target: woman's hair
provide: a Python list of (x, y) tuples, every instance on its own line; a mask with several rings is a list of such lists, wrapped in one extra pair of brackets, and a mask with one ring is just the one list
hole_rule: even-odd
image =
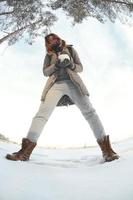
[(45, 43), (46, 49), (48, 53), (53, 52), (53, 51), (50, 44), (48, 40), (50, 36), (51, 36), (56, 39), (60, 42), (60, 40), (63, 48), (66, 46), (66, 42), (63, 40), (57, 35), (53, 33), (51, 33), (46, 36), (45, 37)]

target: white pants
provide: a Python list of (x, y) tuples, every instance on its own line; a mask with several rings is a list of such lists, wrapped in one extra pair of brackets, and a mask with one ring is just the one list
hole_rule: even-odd
[[(27, 138), (33, 142), (37, 142), (38, 139), (42, 131), (44, 126), (48, 120), (54, 109), (59, 101), (63, 95), (68, 95), (72, 100), (75, 104), (80, 110), (83, 115), (88, 122), (96, 138), (97, 139), (101, 139), (105, 136), (105, 132), (100, 120), (95, 110), (90, 102), (89, 97), (85, 95), (83, 96), (75, 85), (69, 80), (65, 81), (60, 81), (54, 84), (48, 92), (47, 94), (44, 102), (41, 102), (41, 104), (37, 113), (33, 119), (32, 122), (31, 126), (27, 135)], [(73, 125), (76, 126), (76, 124)]]

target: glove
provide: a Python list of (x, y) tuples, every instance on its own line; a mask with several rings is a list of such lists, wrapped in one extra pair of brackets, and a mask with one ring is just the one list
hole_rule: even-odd
[(55, 64), (55, 68), (57, 69), (64, 68), (64, 69), (68, 67), (68, 68), (72, 68), (73, 66), (73, 64), (69, 59), (65, 58), (61, 63), (60, 59), (57, 60)]
[(55, 64), (55, 69), (59, 69), (60, 67), (60, 63), (62, 62), (58, 59)]
[(73, 66), (72, 62), (68, 59), (66, 57), (62, 62), (61, 61), (59, 65), (61, 66), (59, 67), (66, 68), (69, 67), (67, 68), (72, 68)]

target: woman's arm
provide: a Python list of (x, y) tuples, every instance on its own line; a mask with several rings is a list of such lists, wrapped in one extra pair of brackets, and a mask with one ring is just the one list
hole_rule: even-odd
[(50, 66), (50, 59), (51, 59), (49, 55), (47, 53), (44, 60), (43, 68), (43, 72), (44, 76), (50, 76), (55, 72), (57, 71), (57, 67), (56, 69), (55, 64), (51, 64)]
[(83, 71), (83, 67), (77, 52), (73, 47), (71, 47), (72, 51), (72, 56), (74, 63), (74, 67), (72, 69), (73, 71), (78, 72), (82, 72)]

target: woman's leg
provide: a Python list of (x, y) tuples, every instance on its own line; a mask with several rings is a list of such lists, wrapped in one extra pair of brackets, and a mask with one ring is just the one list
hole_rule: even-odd
[(44, 102), (41, 102), (41, 104), (37, 113), (33, 119), (29, 130), (27, 136), (28, 139), (33, 142), (37, 142), (38, 139), (41, 134), (42, 131), (44, 126), (48, 120), (53, 111), (61, 97), (62, 97), (63, 93), (63, 91), (59, 90), (58, 86), (54, 85), (49, 91), (47, 94)]
[(109, 162), (119, 158), (119, 155), (112, 149), (111, 144), (109, 139), (109, 135), (105, 135), (105, 132), (102, 124), (95, 110), (92, 106), (92, 105), (89, 100), (89, 98), (88, 96), (84, 96), (80, 94), (79, 90), (73, 84), (73, 88), (72, 85), (70, 91), (70, 96), (75, 103), (81, 111), (83, 115), (90, 125), (91, 128), (94, 134), (101, 149), (103, 156), (104, 160), (107, 162)]
[(105, 132), (102, 124), (95, 110), (90, 102), (89, 97), (87, 96), (82, 95), (76, 86), (74, 86), (70, 89), (71, 91), (71, 97), (74, 102), (80, 110), (83, 115), (88, 122), (95, 136), (98, 140), (103, 138), (105, 136)]

